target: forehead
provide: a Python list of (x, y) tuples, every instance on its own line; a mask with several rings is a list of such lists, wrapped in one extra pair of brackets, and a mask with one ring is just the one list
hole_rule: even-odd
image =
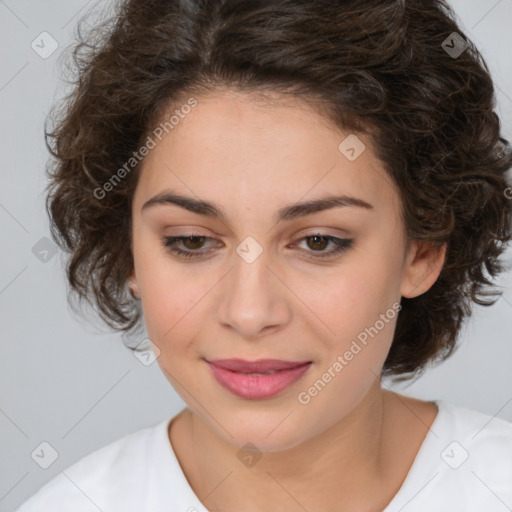
[[(397, 194), (381, 163), (374, 155), (369, 137), (341, 130), (306, 103), (278, 95), (264, 97), (231, 91), (195, 96), (196, 105), (179, 116), (179, 120), (160, 141), (153, 137), (156, 144), (144, 159), (134, 202), (139, 206), (150, 197), (168, 188), (223, 204), (228, 214), (235, 214), (242, 208), (250, 208), (254, 214), (262, 211), (271, 204), (288, 203), (329, 194), (343, 194), (358, 197), (378, 207), (396, 208)], [(181, 108), (177, 103), (162, 117), (163, 122)], [(355, 149), (357, 158), (353, 158), (354, 152), (346, 154), (347, 144)]]

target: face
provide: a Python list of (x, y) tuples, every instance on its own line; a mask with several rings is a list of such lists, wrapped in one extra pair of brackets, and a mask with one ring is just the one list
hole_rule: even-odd
[[(197, 103), (145, 157), (132, 205), (134, 272), (129, 281), (139, 294), (149, 337), (160, 353), (157, 363), (189, 408), (223, 440), (238, 448), (250, 441), (261, 450), (274, 451), (291, 448), (327, 430), (349, 414), (373, 386), (391, 345), (401, 295), (421, 294), (437, 277), (436, 271), (429, 280), (413, 243), (409, 251), (401, 218), (399, 196), (374, 153), (368, 138), (335, 128), (307, 105), (278, 99), (265, 103), (243, 93), (225, 92), (196, 97)], [(278, 360), (277, 366), (248, 366), (247, 361)], [(341, 199), (316, 208), (315, 201), (329, 196)], [(241, 367), (219, 361), (227, 359), (245, 360)], [(191, 210), (177, 201), (177, 196), (188, 198)], [(191, 208), (194, 201), (208, 202), (209, 206)], [(308, 201), (309, 209), (297, 205)]]

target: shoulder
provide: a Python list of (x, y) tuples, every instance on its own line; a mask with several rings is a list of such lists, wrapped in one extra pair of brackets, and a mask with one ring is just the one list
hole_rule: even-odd
[[(474, 470), (480, 469), (486, 473), (493, 470), (493, 464), (489, 463), (501, 461), (501, 471), (512, 471), (512, 423), (500, 418), (466, 408), (443, 402), (440, 402), (440, 406), (443, 410), (443, 421), (439, 422), (440, 433), (453, 436), (454, 444), (467, 452), (467, 461), (472, 457)], [(507, 481), (512, 483), (512, 473)], [(454, 445), (454, 450), (458, 449)]]
[(440, 423), (439, 432), (440, 438), (446, 446), (442, 447), (441, 454), (442, 463), (439, 475), (439, 489), (450, 487), (459, 492), (459, 504), (464, 504), (466, 510), (509, 511), (512, 506), (512, 423), (493, 416), (451, 404), (442, 403), (445, 421)]
[(512, 508), (512, 423), (490, 415), (439, 400), (437, 403), (439, 411), (418, 453), (404, 484), (386, 512), (394, 511), (399, 504), (402, 512), (419, 512), (435, 510), (463, 510), (467, 512), (475, 512), (483, 510), (487, 512), (509, 512)]
[(78, 512), (124, 510), (142, 510), (147, 491), (147, 479), (151, 477), (148, 470), (155, 461), (156, 451), (162, 451), (161, 447), (170, 418), (153, 426), (141, 429), (125, 436), (92, 452), (67, 468), (43, 486), (18, 508), (17, 512), (42, 512), (49, 511), (56, 512), (72, 510)]

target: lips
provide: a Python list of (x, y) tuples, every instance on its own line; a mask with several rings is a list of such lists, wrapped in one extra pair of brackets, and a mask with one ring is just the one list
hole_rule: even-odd
[(239, 359), (215, 359), (207, 362), (217, 382), (236, 396), (248, 399), (256, 399), (269, 398), (278, 394), (301, 378), (311, 365), (311, 361), (287, 361), (272, 359), (264, 359), (257, 361), (247, 361)]
[(210, 363), (218, 367), (228, 370), (241, 373), (270, 373), (297, 367), (308, 363), (309, 361), (296, 362), (292, 361), (286, 361), (274, 359), (263, 359), (253, 362), (240, 359), (217, 359), (215, 360), (209, 360)]

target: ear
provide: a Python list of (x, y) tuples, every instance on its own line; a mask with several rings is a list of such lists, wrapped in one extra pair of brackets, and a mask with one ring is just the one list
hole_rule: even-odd
[(421, 240), (409, 240), (409, 245), (405, 263), (401, 288), (401, 296), (408, 298), (412, 298), (421, 295), (430, 289), (437, 279), (442, 269), (444, 263), (447, 245), (445, 244), (440, 247), (437, 243)]
[(140, 295), (136, 278), (135, 271), (134, 269), (127, 279), (127, 283), (131, 294), (133, 298), (138, 299), (140, 299)]

